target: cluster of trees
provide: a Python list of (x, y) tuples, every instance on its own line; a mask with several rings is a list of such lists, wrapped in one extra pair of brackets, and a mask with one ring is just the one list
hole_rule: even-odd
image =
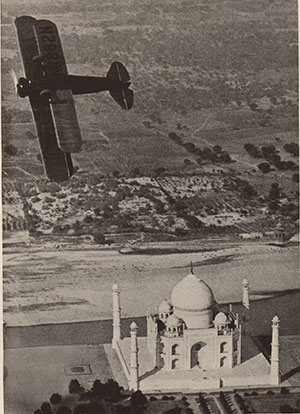
[(49, 400), (50, 402), (44, 402), (42, 403), (40, 408), (34, 411), (34, 414), (54, 414), (52, 413), (59, 414), (71, 414), (71, 409), (65, 405), (62, 405), (62, 396), (57, 393), (53, 393)]
[(119, 414), (142, 414), (148, 401), (141, 391), (133, 392), (130, 396), (129, 405), (127, 401), (122, 404), (118, 404), (128, 396), (115, 380), (110, 379), (105, 383), (103, 383), (99, 380), (95, 380), (90, 390), (85, 390), (76, 378), (70, 381), (68, 389), (70, 394), (75, 396), (76, 402), (75, 408), (71, 410), (68, 405), (69, 398), (64, 398), (58, 393), (53, 394), (48, 402), (43, 402), (40, 408), (34, 411), (34, 414), (106, 414), (111, 412), (111, 407), (114, 406), (115, 410), (113, 411)]
[(228, 163), (232, 161), (230, 156), (228, 152), (223, 150), (220, 145), (215, 145), (210, 148), (206, 147), (202, 149), (195, 146), (196, 145), (188, 141), (187, 143), (183, 142), (182, 138), (174, 132), (170, 132), (168, 137), (179, 145), (183, 147), (190, 153), (198, 156), (197, 163), (200, 164), (204, 161), (209, 161), (217, 163)]
[[(244, 149), (252, 156), (255, 158), (265, 158), (266, 161), (259, 164), (258, 167), (262, 172), (267, 173), (270, 171), (271, 167), (270, 163), (276, 167), (280, 170), (294, 170), (298, 168), (296, 164), (292, 161), (282, 161), (277, 149), (276, 149), (274, 145), (270, 145), (262, 146), (259, 148), (254, 145), (255, 144), (248, 143), (244, 145)], [(298, 145), (299, 144), (286, 144), (289, 150), (296, 152)]]
[(252, 157), (257, 158), (262, 158), (262, 155), (260, 151), (255, 145), (250, 143), (246, 143), (244, 146), (244, 148)]

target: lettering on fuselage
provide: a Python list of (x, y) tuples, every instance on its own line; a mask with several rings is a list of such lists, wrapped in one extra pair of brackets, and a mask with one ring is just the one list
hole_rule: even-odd
[(46, 25), (39, 24), (36, 29), (37, 29), (38, 41), (40, 47), (40, 51), (43, 57), (47, 72), (49, 75), (53, 74), (65, 74), (66, 72), (64, 66), (64, 59), (59, 37), (57, 30), (55, 25)]

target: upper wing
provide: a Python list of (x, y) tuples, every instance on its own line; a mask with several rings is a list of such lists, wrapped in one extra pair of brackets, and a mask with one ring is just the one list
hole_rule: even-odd
[(51, 100), (51, 107), (54, 119), (58, 142), (60, 149), (65, 152), (78, 152), (82, 146), (82, 141), (71, 88), (68, 84), (68, 74), (60, 39), (56, 25), (52, 22), (47, 20), (36, 20), (34, 23), (34, 30), (38, 46), (38, 50), (43, 59), (43, 67), (49, 81), (53, 83), (53, 89), (57, 91), (55, 98)]
[[(73, 171), (71, 159), (69, 155), (62, 152), (58, 146), (52, 117), (49, 103), (40, 97), (31, 97), (30, 101), (38, 135), (43, 164), (46, 176), (52, 181), (60, 182), (66, 180), (71, 176)], [(26, 77), (32, 80), (34, 76), (42, 76), (42, 72), (36, 72), (33, 62), (33, 58), (38, 55), (38, 51), (36, 39), (34, 32), (33, 26), (36, 20), (29, 16), (23, 16), (15, 19), (15, 24)]]
[(27, 16), (22, 16), (15, 19), (15, 23), (18, 39), (19, 46), (22, 58), (24, 70), (27, 79), (32, 80), (34, 76), (34, 72), (33, 57), (38, 55), (38, 51), (37, 44), (33, 28), (34, 24), (36, 21), (33, 17)]

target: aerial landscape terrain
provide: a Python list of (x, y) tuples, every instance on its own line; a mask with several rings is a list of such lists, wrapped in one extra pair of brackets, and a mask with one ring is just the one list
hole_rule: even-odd
[[(89, 234), (103, 241), (106, 234), (142, 233), (150, 239), (182, 237), (187, 234), (190, 238), (198, 234), (239, 233), (272, 230), (279, 220), (291, 231), (295, 231), (298, 214), (298, 149), (297, 6), (295, 1), (206, 1), (128, 2), (58, 2), (54, 5), (46, 1), (23, 2), (15, 0), (3, 3), (2, 20), (3, 189), (4, 217), (25, 217), (27, 228), (32, 234), (69, 235)], [(74, 97), (84, 142), (82, 152), (74, 157), (76, 173), (69, 181), (61, 184), (48, 183), (44, 177), (28, 99), (17, 99), (10, 73), (13, 68), (19, 77), (23, 72), (13, 22), (15, 16), (24, 14), (53, 19), (58, 26), (69, 71), (73, 74), (105, 75), (113, 60), (123, 61), (131, 74), (135, 96), (135, 107), (129, 112), (120, 110), (106, 93)], [(11, 211), (10, 204), (15, 204), (19, 199), (20, 211)], [(106, 237), (114, 241), (117, 236)]]
[[(74, 395), (69, 395), (68, 384), (73, 377), (66, 373), (66, 364), (92, 364), (102, 382), (114, 378), (125, 388), (126, 380), (114, 368), (114, 358), (105, 345), (111, 340), (112, 286), (116, 282), (122, 292), (121, 305), (127, 335), (133, 316), (138, 322), (140, 336), (146, 334), (145, 315), (148, 308), (168, 297), (171, 290), (191, 269), (211, 287), (220, 306), (240, 303), (244, 277), (249, 280), (251, 301), (256, 303), (252, 316), (260, 319), (255, 336), (270, 339), (274, 306), (281, 321), (281, 334), (286, 337), (300, 335), (296, 321), (299, 310), (299, 156), (298, 133), (298, 14), (296, 0), (165, 0), (70, 1), (28, 0), (3, 0), (1, 19), (2, 125), (3, 311), (7, 374), (5, 414), (30, 413), (54, 393), (59, 392), (73, 403)], [(130, 111), (123, 111), (106, 92), (74, 97), (83, 143), (82, 152), (72, 155), (76, 173), (66, 182), (54, 183), (45, 178), (34, 124), (28, 99), (17, 98), (11, 75), (12, 68), (19, 77), (24, 75), (13, 19), (22, 14), (52, 20), (58, 26), (69, 74), (105, 76), (112, 62), (123, 62), (131, 75), (134, 105)], [(158, 409), (156, 395), (149, 400), (145, 413), (206, 413), (201, 398), (171, 396)], [(215, 412), (267, 412), (255, 391), (248, 403), (247, 389), (242, 395), (247, 408), (229, 411), (222, 395), (207, 397)], [(300, 386), (298, 363), (299, 351), (284, 369), (284, 386)], [(298, 388), (292, 400), (287, 401), (284, 391), (269, 402), (274, 410), (289, 404), (295, 411), (300, 401)], [(80, 377), (86, 390), (93, 389), (94, 375)], [(16, 384), (24, 386), (18, 396), (12, 398)], [(56, 405), (51, 402), (53, 413), (67, 414)], [(39, 376), (30, 361), (33, 357), (41, 370)], [(237, 406), (240, 397), (235, 395), (233, 405)], [(123, 407), (117, 413), (132, 413)], [(36, 414), (50, 414), (45, 408)], [(13, 361), (24, 361), (20, 367)], [(33, 387), (37, 391), (30, 400)], [(27, 375), (33, 379), (26, 384)]]

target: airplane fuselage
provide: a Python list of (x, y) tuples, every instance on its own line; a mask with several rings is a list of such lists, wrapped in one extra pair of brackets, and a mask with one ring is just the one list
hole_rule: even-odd
[(104, 77), (82, 76), (78, 75), (69, 75), (66, 77), (57, 75), (55, 76), (45, 76), (38, 80), (29, 80), (24, 78), (20, 78), (17, 86), (18, 94), (21, 97), (40, 95), (42, 91), (47, 91), (55, 93), (56, 90), (70, 89), (74, 95), (82, 94), (95, 93), (105, 91), (111, 91), (119, 89), (127, 89), (131, 82), (123, 82), (113, 79), (114, 80)]

